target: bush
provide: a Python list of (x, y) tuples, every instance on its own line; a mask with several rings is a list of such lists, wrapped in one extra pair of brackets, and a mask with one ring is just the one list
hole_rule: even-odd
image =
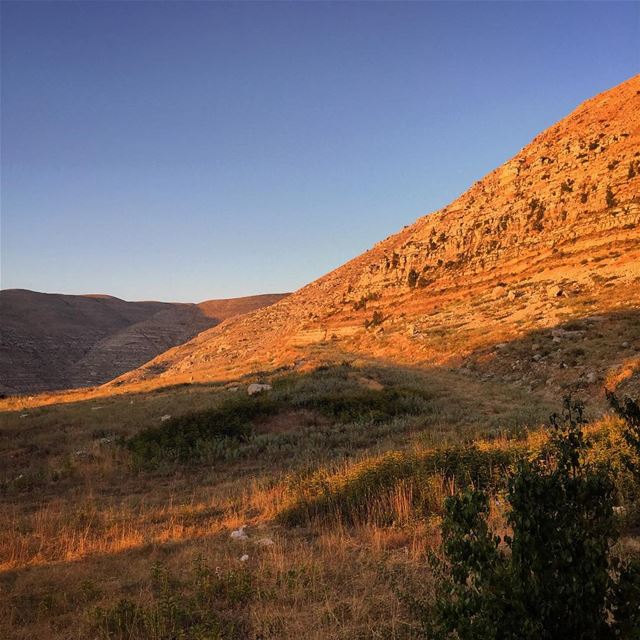
[(375, 310), (370, 320), (365, 320), (364, 324), (365, 328), (375, 327), (381, 325), (385, 318), (381, 311)]
[(585, 464), (584, 459), (586, 444), (583, 433), (582, 407), (567, 399), (562, 417), (552, 416), (550, 442), (545, 454), (532, 462), (523, 461), (509, 481), (507, 500), (511, 508), (506, 519), (513, 532), (502, 540), (488, 527), (489, 497), (485, 492), (471, 491), (447, 499), (442, 529), (445, 561), (437, 564), (442, 578), (435, 606), (421, 612), (428, 634), (435, 638), (529, 640), (635, 638), (640, 627), (640, 565), (623, 564), (609, 554), (617, 536), (613, 511), (614, 485), (609, 468)]
[(375, 301), (381, 299), (381, 294), (377, 292), (372, 292), (362, 296), (359, 300), (353, 304), (353, 309), (357, 311), (357, 310), (366, 309), (367, 303), (370, 301)]
[(210, 450), (212, 443), (228, 440), (247, 441), (252, 433), (251, 421), (259, 417), (271, 415), (277, 412), (279, 404), (267, 396), (233, 398), (225, 402), (218, 408), (195, 412), (173, 418), (160, 426), (143, 430), (126, 442), (136, 466), (153, 467), (162, 462), (177, 462), (182, 464), (198, 461)]
[(607, 398), (612, 408), (624, 422), (623, 438), (633, 454), (624, 457), (624, 463), (639, 482), (640, 480), (640, 406), (633, 400), (627, 397), (621, 403), (613, 392), (607, 391)]

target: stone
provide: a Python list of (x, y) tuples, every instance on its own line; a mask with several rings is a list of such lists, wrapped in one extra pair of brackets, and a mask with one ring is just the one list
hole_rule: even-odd
[(253, 395), (271, 390), (272, 388), (271, 384), (261, 383), (253, 383), (248, 386), (247, 391), (248, 395)]
[(503, 285), (499, 285), (495, 287), (494, 287), (491, 294), (492, 299), (496, 300), (505, 295), (506, 289)]
[(230, 537), (235, 540), (244, 540), (248, 539), (248, 536), (245, 531), (245, 526), (241, 526), (240, 528), (231, 532)]
[(563, 289), (557, 285), (551, 285), (546, 288), (546, 293), (549, 298), (553, 298), (562, 297), (564, 293)]

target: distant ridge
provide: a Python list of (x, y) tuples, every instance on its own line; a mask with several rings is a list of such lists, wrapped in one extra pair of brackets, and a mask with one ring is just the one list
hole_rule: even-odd
[(129, 302), (104, 294), (73, 295), (40, 293), (22, 289), (0, 290), (0, 392), (8, 394), (72, 388), (101, 384), (146, 362), (162, 352), (235, 315), (251, 311), (279, 300), (286, 294), (270, 294), (225, 300), (211, 300), (196, 304), (165, 303), (152, 301)]

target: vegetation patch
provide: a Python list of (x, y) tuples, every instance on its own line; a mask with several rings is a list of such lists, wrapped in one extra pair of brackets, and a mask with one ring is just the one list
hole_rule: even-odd
[(247, 441), (252, 433), (251, 423), (254, 419), (274, 414), (278, 411), (280, 405), (268, 396), (261, 395), (256, 397), (242, 398), (238, 397), (227, 400), (219, 407), (172, 418), (160, 426), (143, 430), (128, 440), (127, 445), (132, 455), (135, 466), (155, 466), (161, 462), (176, 462), (184, 464), (197, 461), (211, 452), (215, 445), (228, 439), (232, 440)]
[(347, 523), (372, 522), (383, 525), (396, 523), (410, 513), (417, 517), (440, 512), (445, 493), (456, 486), (491, 487), (496, 488), (502, 484), (507, 470), (516, 460), (524, 455), (524, 447), (516, 442), (509, 446), (475, 445), (457, 445), (419, 452), (391, 452), (349, 466), (341, 471), (334, 473), (321, 470), (307, 477), (291, 476), (288, 481), (291, 502), (280, 512), (279, 519), (288, 526), (305, 525), (318, 520)]
[(181, 581), (171, 574), (163, 564), (157, 563), (152, 567), (151, 584), (151, 596), (147, 601), (137, 602), (130, 599), (121, 599), (111, 607), (96, 609), (94, 615), (96, 632), (103, 638), (117, 640), (172, 640), (180, 638), (186, 640), (228, 640), (247, 637), (248, 627), (246, 608), (254, 593), (253, 579), (248, 571), (222, 571), (217, 567), (214, 571), (199, 558), (196, 562), (191, 575), (186, 581)]
[(252, 450), (257, 439), (264, 445), (275, 436), (256, 435), (254, 428), (255, 422), (292, 410), (307, 410), (328, 418), (335, 424), (344, 425), (351, 423), (377, 425), (405, 416), (428, 414), (431, 409), (430, 397), (424, 392), (405, 387), (372, 389), (363, 386), (349, 376), (349, 367), (339, 367), (302, 376), (284, 377), (274, 382), (273, 391), (253, 396), (241, 395), (226, 399), (217, 407), (171, 418), (157, 427), (144, 429), (127, 441), (135, 467), (152, 468), (162, 464), (190, 464), (208, 460), (238, 457), (242, 446)]
[[(508, 535), (496, 535), (489, 524), (490, 494), (475, 490), (449, 497), (445, 502), (445, 515), (442, 526), (443, 558), (431, 561), (439, 576), (435, 596), (428, 605), (418, 601), (415, 608), (423, 622), (427, 637), (462, 640), (582, 638), (586, 640), (608, 638), (636, 638), (640, 623), (640, 564), (637, 559), (626, 562), (612, 555), (613, 547), (619, 535), (615, 511), (616, 489), (613, 469), (608, 465), (589, 462), (586, 454), (591, 445), (584, 434), (582, 406), (567, 399), (562, 417), (552, 415), (548, 445), (535, 460), (522, 460), (509, 479), (506, 492)], [(635, 437), (636, 426), (626, 414), (626, 432)], [(636, 403), (630, 403), (623, 410), (630, 409), (640, 418)]]

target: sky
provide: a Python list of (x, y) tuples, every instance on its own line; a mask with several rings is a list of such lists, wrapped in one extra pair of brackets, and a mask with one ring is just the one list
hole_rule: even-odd
[(637, 74), (640, 66), (640, 2), (594, 2), (386, 2), (12, 2), (1, 2), (1, 287), (65, 293), (106, 293), (127, 299), (196, 302), (206, 299), (294, 290), (349, 260), (419, 217), (444, 206), (584, 100)]

